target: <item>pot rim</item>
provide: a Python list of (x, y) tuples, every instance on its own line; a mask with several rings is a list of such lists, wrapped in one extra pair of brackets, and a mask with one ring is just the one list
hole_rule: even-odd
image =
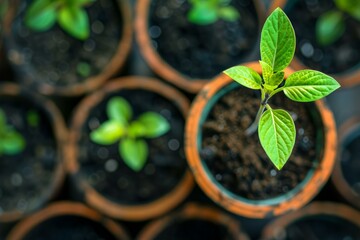
[[(233, 80), (224, 74), (221, 74), (211, 82), (205, 86), (195, 99), (191, 107), (186, 127), (185, 140), (185, 151), (189, 165), (200, 188), (214, 201), (222, 206), (229, 211), (242, 216), (253, 218), (265, 218), (278, 215), (300, 208), (310, 201), (319, 191), (329, 178), (335, 162), (336, 152), (336, 131), (335, 122), (332, 114), (323, 101), (316, 101), (314, 105), (316, 106), (321, 117), (324, 131), (324, 145), (323, 156), (318, 166), (311, 176), (301, 182), (305, 184), (298, 188), (295, 193), (290, 191), (289, 193), (280, 196), (275, 200), (267, 201), (261, 200), (243, 201), (244, 198), (238, 196), (223, 187), (219, 187), (220, 184), (215, 181), (208, 173), (205, 167), (198, 151), (200, 144), (198, 140), (200, 122), (201, 124), (202, 115), (210, 99), (221, 90), (233, 82)], [(261, 68), (258, 62), (252, 62), (245, 65), (261, 73)], [(285, 78), (293, 72), (289, 67), (285, 71)], [(279, 202), (282, 196), (289, 198), (285, 201)], [(288, 194), (293, 194), (293, 196), (286, 196)]]

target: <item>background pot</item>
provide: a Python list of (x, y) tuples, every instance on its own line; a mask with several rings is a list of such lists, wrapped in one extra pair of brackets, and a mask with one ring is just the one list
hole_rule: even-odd
[[(96, 239), (93, 237), (100, 237), (106, 239), (111, 239), (126, 240), (130, 239), (124, 229), (118, 224), (95, 211), (79, 203), (69, 202), (58, 202), (50, 205), (46, 208), (30, 216), (17, 224), (9, 234), (7, 240), (34, 239), (60, 239), (60, 234), (66, 234), (62, 237), (73, 239), (77, 238)], [(77, 232), (84, 234), (82, 235), (76, 235)]]
[[(300, 208), (310, 201), (320, 190), (330, 176), (335, 161), (336, 151), (336, 132), (335, 123), (332, 114), (322, 101), (316, 101), (314, 104), (318, 110), (317, 117), (322, 120), (323, 128), (323, 150), (322, 158), (319, 162), (319, 166), (312, 171), (308, 172), (304, 180), (295, 188), (283, 196), (265, 200), (251, 200), (238, 196), (226, 189), (221, 185), (211, 176), (208, 168), (202, 159), (200, 155), (202, 133), (201, 128), (210, 110), (217, 100), (229, 90), (239, 86), (231, 79), (224, 74), (222, 74), (203, 88), (194, 101), (187, 120), (185, 149), (188, 162), (197, 182), (202, 190), (213, 200), (229, 211), (242, 216), (253, 218), (264, 218), (279, 215)], [(251, 63), (246, 65), (261, 73), (261, 69), (259, 63)], [(285, 78), (292, 72), (289, 68), (285, 70)]]
[[(157, 1), (151, 0), (139, 0), (136, 5), (137, 16), (135, 22), (135, 28), (137, 41), (141, 52), (147, 62), (154, 72), (166, 80), (180, 88), (192, 93), (198, 92), (204, 84), (214, 77), (217, 73), (210, 77), (192, 77), (188, 74), (180, 71), (170, 64), (169, 60), (174, 60), (177, 56), (166, 59), (160, 55), (153, 43), (153, 41), (149, 33), (157, 36), (166, 33), (157, 26), (150, 26), (150, 17), (155, 14), (150, 13), (152, 4)], [(264, 7), (262, 1), (254, 0), (249, 3), (254, 5), (254, 8), (257, 14), (257, 27), (256, 29), (258, 37), (260, 32), (260, 27), (264, 21)], [(259, 37), (250, 43), (252, 44), (251, 49), (247, 49), (249, 52), (247, 56), (243, 56), (243, 59), (238, 62), (231, 63), (230, 65), (238, 64), (241, 62), (252, 61), (257, 59), (258, 50), (257, 45)], [(167, 21), (171, 16), (169, 11), (179, 12), (181, 10), (170, 10), (163, 6), (156, 14), (161, 15), (165, 14), (163, 21)], [(185, 62), (179, 65), (189, 65), (193, 69), (202, 69), (206, 72), (205, 67), (195, 62)], [(182, 36), (189, 31), (198, 28), (207, 28), (211, 29), (213, 25), (205, 26), (199, 26), (195, 25), (188, 29), (181, 29), (183, 30)], [(218, 61), (205, 56), (202, 62), (206, 61), (214, 62)], [(222, 30), (215, 27), (212, 31), (207, 31), (214, 33)], [(176, 3), (183, 8), (186, 2)], [(182, 28), (186, 22), (186, 16), (183, 17)], [(242, 4), (246, 4), (245, 2), (241, 3), (241, 1), (233, 1), (233, 3)], [(174, 29), (170, 28), (169, 33), (174, 32)], [(220, 51), (219, 49), (213, 49), (213, 52)], [(184, 50), (179, 50), (179, 54), (186, 51)], [(192, 36), (196, 39), (202, 36)], [(251, 17), (246, 16), (242, 16), (246, 19)], [(223, 66), (224, 69), (231, 66)], [(206, 42), (205, 38), (202, 42)], [(192, 48), (192, 44), (188, 46)], [(213, 70), (214, 66), (210, 68)], [(222, 67), (219, 71), (223, 70)], [(219, 61), (217, 64), (221, 64)]]
[(241, 230), (240, 223), (228, 215), (214, 208), (200, 205), (192, 203), (188, 203), (183, 209), (151, 222), (142, 230), (137, 238), (139, 240), (166, 239), (219, 239), (246, 240), (250, 238)]
[[(44, 48), (51, 57), (52, 65), (45, 67), (47, 71), (41, 76), (39, 72), (44, 71), (44, 66), (39, 66), (35, 70), (34, 61), (35, 56), (41, 54), (31, 49), (31, 43), (27, 43), (30, 30), (25, 27), (23, 22), (24, 8), (25, 1), (20, 3), (15, 1), (11, 4), (12, 10), (17, 13), (12, 20), (5, 27), (5, 43), (7, 50), (7, 55), (11, 63), (20, 82), (26, 86), (46, 95), (77, 96), (94, 90), (101, 86), (107, 80), (118, 72), (123, 66), (131, 47), (132, 39), (131, 13), (130, 2), (127, 0), (110, 0), (113, 4), (118, 6), (118, 14), (113, 16), (120, 16), (122, 25), (117, 27), (121, 29), (119, 42), (114, 45), (114, 49), (107, 51), (113, 56), (108, 56), (108, 59), (103, 60), (105, 54), (100, 54), (96, 61), (102, 68), (97, 73), (93, 72), (87, 77), (77, 77), (76, 69), (66, 70), (72, 68), (74, 64), (80, 65), (81, 61), (83, 62), (90, 61), (90, 56), (95, 55), (93, 51), (98, 44), (91, 37), (101, 35), (96, 33), (105, 29), (103, 23), (99, 20), (108, 16), (101, 16), (97, 19), (91, 19), (92, 36), (84, 42), (76, 41), (70, 36), (68, 38), (65, 32), (64, 34), (58, 28), (57, 24), (50, 30), (44, 33), (34, 33), (41, 43), (45, 41), (42, 37), (53, 30), (56, 34), (52, 37), (59, 41), (54, 43), (46, 42), (43, 44), (54, 44), (51, 48), (44, 45)], [(81, 55), (73, 57), (68, 57), (67, 61), (79, 58), (77, 62), (63, 62), (55, 57), (61, 53), (68, 54), (82, 51)], [(64, 71), (73, 72), (69, 75), (76, 78), (71, 81), (65, 77)], [(105, 5), (106, 0), (100, 0), (95, 3)], [(89, 66), (90, 71), (99, 67), (98, 66)], [(24, 35), (28, 34), (26, 38), (18, 37)], [(63, 79), (62, 83), (58, 83), (59, 79)], [(38, 63), (42, 57), (37, 57)], [(103, 43), (102, 48), (105, 45), (111, 43)], [(76, 82), (81, 78), (83, 82)], [(54, 72), (48, 69), (50, 66)], [(96, 51), (101, 51), (106, 52), (102, 49)], [(60, 41), (62, 38), (67, 40)], [(110, 19), (109, 22), (115, 19)]]
[[(20, 116), (8, 112), (7, 118), (13, 122), (26, 128), (26, 136), (24, 135), (26, 146), (22, 153), (6, 158), (2, 155), (1, 164), (1, 169), (3, 178), (2, 183), (8, 186), (0, 191), (8, 196), (2, 196), (2, 201), (11, 195), (6, 191), (14, 190), (17, 198), (22, 197), (17, 204), (17, 207), (9, 211), (5, 206), (1, 206), (3, 211), (0, 215), (0, 221), (8, 222), (16, 220), (33, 211), (43, 206), (57, 191), (63, 182), (64, 172), (62, 163), (63, 159), (64, 142), (67, 135), (64, 122), (60, 113), (52, 102), (38, 95), (32, 93), (14, 84), (2, 84), (0, 88), (0, 106), (5, 112), (9, 111), (18, 111), (21, 115), (23, 110), (32, 109), (37, 112), (40, 119), (38, 123), (43, 126), (32, 129), (27, 129), (25, 125), (27, 119), (10, 119)], [(42, 134), (47, 136), (45, 140), (51, 142), (43, 146), (42, 143), (31, 142), (34, 138), (39, 138)], [(40, 178), (39, 174), (47, 174)], [(30, 136), (33, 139), (25, 139)], [(9, 166), (15, 162), (15, 166)], [(38, 188), (41, 186), (46, 189)], [(28, 190), (23, 192), (20, 190)], [(39, 133), (36, 131), (43, 131)]]
[[(187, 169), (185, 157), (181, 157), (182, 147), (182, 142), (177, 141), (177, 148), (172, 155), (174, 159), (157, 154), (156, 160), (166, 157), (165, 162), (172, 161), (175, 165), (168, 169), (164, 176), (173, 175), (177, 169), (184, 169), (184, 172), (176, 173), (179, 177), (176, 181), (175, 185), (168, 193), (163, 193), (158, 197), (141, 201), (137, 204), (130, 202), (126, 203), (124, 198), (127, 193), (123, 184), (127, 181), (137, 182), (141, 179), (145, 179), (144, 175), (149, 169), (146, 167), (151, 164), (152, 177), (147, 177), (146, 184), (152, 184), (156, 175), (152, 169), (155, 168), (156, 173), (161, 170), (161, 165), (155, 165), (155, 157), (151, 161), (151, 155), (148, 159), (147, 165), (143, 168), (142, 172), (135, 173), (126, 167), (118, 155), (118, 151), (111, 153), (103, 162), (119, 158), (117, 162), (119, 166), (115, 172), (117, 176), (122, 174), (117, 171), (124, 171), (132, 176), (133, 180), (122, 179), (119, 186), (121, 176), (117, 177), (117, 182), (111, 185), (111, 190), (117, 186), (119, 190), (117, 194), (122, 194), (122, 197), (119, 196), (115, 197), (115, 192), (111, 194), (107, 191), (107, 197), (96, 190), (82, 174), (85, 163), (79, 158), (81, 151), (96, 151), (88, 148), (79, 150), (79, 140), (88, 138), (87, 132), (85, 124), (87, 120), (94, 111), (95, 107), (102, 105), (112, 96), (122, 96), (130, 102), (132, 96), (140, 97), (144, 103), (153, 101), (149, 98), (143, 99), (149, 93), (159, 97), (178, 110), (179, 113), (166, 111), (161, 113), (163, 115), (174, 116), (178, 114), (180, 118), (185, 118), (189, 107), (189, 102), (181, 93), (153, 79), (141, 77), (127, 77), (122, 79), (118, 79), (108, 84), (103, 88), (83, 100), (77, 108), (74, 116), (70, 133), (70, 143), (68, 147), (68, 170), (77, 187), (84, 195), (84, 200), (90, 205), (109, 216), (120, 219), (133, 220), (144, 220), (157, 216), (166, 212), (177, 205), (186, 197), (193, 187), (193, 179), (190, 172)], [(177, 131), (182, 137), (182, 129), (173, 129), (167, 134), (172, 134)], [(143, 185), (130, 188), (129, 190), (141, 192), (139, 188), (143, 188)], [(149, 156), (154, 150), (158, 150), (159, 146), (155, 148), (149, 147)], [(140, 105), (133, 105), (134, 111), (139, 112)], [(150, 104), (161, 106), (160, 102)], [(184, 167), (177, 166), (179, 162)], [(173, 120), (168, 119), (171, 125)], [(156, 111), (149, 109), (143, 111)], [(168, 138), (166, 134), (161, 137)], [(164, 179), (163, 183), (170, 180)], [(111, 182), (108, 178), (105, 182)], [(179, 119), (177, 122), (184, 121)], [(132, 186), (128, 184), (125, 186)], [(92, 166), (88, 164), (86, 166)]]

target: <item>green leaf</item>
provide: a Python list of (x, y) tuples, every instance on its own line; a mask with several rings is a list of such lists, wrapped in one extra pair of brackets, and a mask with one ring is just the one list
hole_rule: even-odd
[(248, 88), (253, 89), (260, 89), (261, 87), (262, 80), (260, 76), (257, 72), (250, 68), (243, 66), (234, 66), (224, 71), (224, 73), (237, 82), (242, 85)]
[(9, 155), (14, 155), (20, 153), (25, 147), (25, 141), (21, 134), (20, 134), (14, 130), (9, 130), (5, 135), (3, 140), (2, 138), (2, 150), (4, 154)]
[(72, 6), (76, 6), (74, 7), (78, 6), (82, 6), (90, 4), (96, 1), (97, 0), (70, 0), (71, 7)]
[(360, 20), (360, 1), (358, 0), (335, 0), (336, 7), (343, 11), (347, 13), (353, 17), (358, 20)]
[(94, 142), (98, 144), (107, 145), (113, 144), (118, 141), (126, 134), (126, 130), (125, 125), (118, 121), (109, 119), (111, 120), (109, 120), (101, 124), (99, 128), (96, 129), (90, 133), (90, 139)]
[(168, 122), (164, 117), (157, 113), (153, 112), (148, 112), (144, 113), (139, 117), (137, 121), (141, 123), (144, 127), (144, 134), (143, 136), (150, 138), (155, 138), (160, 136), (168, 132), (170, 128), (170, 124)]
[(187, 17), (189, 21), (195, 24), (202, 25), (206, 25), (211, 24), (217, 21), (218, 19), (218, 15), (217, 8), (212, 7), (211, 4), (206, 1), (200, 1), (193, 5), (193, 6), (189, 12)]
[(128, 129), (128, 136), (132, 138), (143, 137), (144, 137), (146, 132), (146, 128), (143, 124), (138, 121), (132, 121), (129, 126)]
[(295, 101), (302, 102), (308, 102), (317, 100), (322, 98), (328, 95), (332, 92), (340, 87), (340, 84), (336, 80), (329, 76), (323, 73), (317, 71), (311, 70), (301, 70), (290, 75), (285, 82), (284, 89), (284, 94), (289, 98)]
[(268, 83), (271, 86), (278, 87), (280, 83), (284, 80), (284, 76), (286, 74), (282, 71), (279, 71), (281, 72), (278, 72), (272, 75)]
[(296, 133), (295, 126), (293, 121), (289, 113), (281, 109), (273, 110), (269, 109), (261, 116), (259, 124), (259, 136), (260, 142), (268, 156), (277, 169), (281, 169), (287, 161), (291, 153), (295, 143)]
[(126, 124), (131, 120), (132, 116), (132, 109), (130, 105), (124, 98), (120, 97), (112, 97), (107, 104), (107, 114), (110, 120), (111, 119), (116, 120)]
[(239, 19), (240, 17), (240, 15), (236, 8), (235, 8), (231, 6), (227, 6), (225, 7), (221, 7), (219, 10), (218, 14), (220, 18), (226, 21), (235, 21)]
[(270, 81), (270, 79), (273, 74), (273, 70), (271, 66), (265, 62), (260, 60), (261, 61), (259, 61), (262, 68), (262, 74), (264, 81), (265, 85), (266, 84)]
[(342, 36), (345, 30), (345, 24), (344, 20), (343, 15), (341, 12), (337, 11), (329, 11), (320, 16), (316, 23), (316, 37), (317, 41), (320, 45), (325, 46), (332, 44)]
[(135, 139), (127, 138), (120, 142), (119, 148), (119, 152), (124, 161), (126, 165), (134, 171), (138, 172), (139, 171), (143, 168), (146, 162), (146, 160), (148, 156), (148, 148), (147, 143), (143, 140), (139, 139)]
[(6, 117), (5, 113), (1, 108), (0, 110), (0, 132), (3, 132), (5, 130), (6, 124)]
[(33, 30), (38, 31), (43, 31), (47, 30), (52, 27), (55, 23), (56, 22), (57, 14), (56, 7), (57, 9), (57, 3), (51, 0), (34, 0), (26, 12), (25, 18), (25, 22), (26, 26)]
[(295, 49), (295, 33), (290, 21), (284, 12), (278, 7), (267, 19), (262, 30), (260, 46), (261, 59), (265, 62), (271, 66), (274, 72), (278, 72), (284, 70), (290, 63), (294, 55)]
[(58, 17), (58, 21), (60, 26), (69, 34), (74, 37), (80, 40), (86, 40), (89, 36), (90, 33), (89, 22), (88, 16), (86, 11), (80, 7), (65, 7), (65, 6), (60, 9)]

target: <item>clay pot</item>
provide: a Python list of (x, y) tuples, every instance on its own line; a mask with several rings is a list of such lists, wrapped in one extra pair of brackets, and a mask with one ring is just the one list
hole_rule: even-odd
[[(7, 240), (34, 239), (40, 239), (44, 238), (49, 239), (52, 235), (59, 239), (61, 238), (61, 234), (64, 234), (64, 239), (69, 238), (73, 239), (80, 236), (87, 239), (111, 239), (126, 240), (130, 239), (123, 227), (111, 220), (103, 216), (94, 210), (87, 207), (79, 203), (71, 202), (57, 202), (50, 205), (44, 209), (30, 216), (17, 224), (8, 235)], [(70, 225), (71, 222), (74, 225)]]
[(340, 126), (339, 131), (339, 151), (338, 158), (335, 164), (334, 171), (332, 175), (332, 181), (338, 192), (350, 203), (354, 206), (360, 208), (360, 182), (356, 182), (358, 174), (359, 164), (358, 165), (359, 160), (355, 154), (358, 150), (358, 144), (360, 133), (360, 121), (359, 117), (353, 117), (348, 120)]
[[(201, 88), (205, 84), (216, 75), (208, 77), (193, 76), (178, 69), (169, 62), (169, 59), (177, 57), (171, 57), (171, 56), (166, 59), (160, 54), (154, 45), (149, 33), (151, 10), (151, 4), (156, 1), (146, 0), (138, 0), (136, 6), (136, 11), (137, 15), (135, 21), (135, 26), (136, 38), (141, 52), (147, 63), (156, 74), (178, 87), (191, 93), (197, 93)], [(262, 2), (263, 1), (253, 0), (251, 2), (254, 6), (257, 15), (256, 17), (258, 22), (256, 30), (258, 36), (260, 36), (260, 30), (264, 20), (264, 6)], [(238, 62), (233, 63), (232, 65), (255, 60), (258, 55), (258, 50), (257, 45), (259, 37), (258, 38), (251, 42), (251, 49), (247, 49), (249, 53), (243, 56), (243, 59)], [(184, 19), (181, 19), (182, 23), (181, 27), (183, 32), (193, 30), (196, 26), (185, 28), (184, 25)], [(221, 64), (220, 60), (210, 59), (207, 57), (203, 61), (210, 60), (212, 63)], [(193, 68), (197, 67), (197, 63), (189, 61), (188, 65)], [(201, 36), (196, 36), (196, 32), (192, 37), (196, 39), (201, 39)], [(213, 27), (212, 32), (218, 32), (219, 28)], [(159, 10), (159, 12), (164, 12), (169, 11), (165, 9), (164, 11)], [(179, 7), (185, 3), (178, 3)], [(212, 48), (213, 52), (219, 51)], [(224, 69), (230, 67), (225, 65)], [(175, 13), (181, 10), (174, 10)], [(191, 44), (190, 47), (197, 47)], [(167, 34), (162, 31), (161, 34)], [(185, 66), (186, 63), (180, 64)], [(171, 18), (171, 14), (167, 17)], [(167, 21), (167, 18), (162, 21)], [(180, 51), (179, 49), (179, 53), (186, 50)], [(200, 67), (205, 71), (205, 68)], [(211, 67), (212, 70), (215, 67)], [(215, 44), (220, 44), (219, 42)]]
[[(218, 237), (223, 237), (223, 239), (244, 240), (250, 239), (242, 230), (239, 222), (230, 216), (214, 208), (193, 203), (188, 203), (183, 209), (151, 222), (139, 233), (138, 240), (167, 239), (195, 239), (193, 236), (199, 236), (196, 239), (205, 239), (205, 236), (211, 236), (212, 239), (221, 239)], [(221, 236), (218, 235), (223, 228)]]
[(280, 240), (281, 239), (308, 239), (311, 237), (315, 239), (317, 238), (324, 239), (341, 239), (345, 238), (358, 239), (360, 236), (360, 212), (355, 210), (344, 204), (327, 202), (314, 202), (300, 210), (291, 213), (278, 218), (267, 225), (263, 231), (261, 239), (267, 240), (274, 239)]
[[(300, 208), (310, 201), (320, 190), (327, 181), (332, 171), (336, 155), (336, 131), (335, 124), (332, 113), (326, 106), (323, 101), (316, 101), (313, 105), (316, 110), (316, 115), (312, 118), (315, 122), (319, 121), (323, 127), (320, 139), (324, 142), (317, 142), (316, 146), (324, 146), (321, 150), (322, 154), (317, 167), (313, 165), (307, 173), (305, 178), (295, 188), (283, 195), (268, 199), (248, 199), (242, 196), (235, 194), (221, 185), (211, 173), (207, 165), (200, 156), (202, 133), (202, 126), (215, 103), (219, 98), (234, 89), (242, 87), (224, 74), (222, 74), (205, 86), (197, 96), (192, 105), (187, 122), (185, 138), (185, 149), (188, 162), (197, 182), (202, 190), (214, 201), (232, 213), (251, 218), (265, 218), (282, 214)], [(261, 66), (257, 63), (250, 63), (246, 65), (261, 74)], [(285, 71), (285, 77), (292, 73), (292, 69), (288, 68)]]
[[(177, 122), (184, 126), (184, 122), (189, 106), (189, 101), (180, 92), (153, 79), (135, 76), (116, 79), (83, 100), (77, 108), (75, 112), (71, 127), (69, 145), (67, 149), (68, 154), (67, 159), (68, 171), (74, 184), (85, 202), (105, 214), (114, 218), (135, 221), (148, 219), (163, 214), (181, 202), (193, 188), (193, 178), (187, 167), (185, 156), (181, 157), (183, 153), (182, 140), (177, 142), (177, 149), (167, 156), (162, 152), (158, 152), (160, 148), (149, 145), (149, 155), (146, 165), (140, 172), (136, 173), (125, 165), (119, 156), (116, 144), (114, 152), (108, 148), (110, 154), (104, 159), (93, 157), (91, 151), (103, 151), (104, 146), (97, 145), (79, 148), (82, 139), (88, 139), (87, 122), (96, 110), (104, 111), (106, 101), (112, 96), (122, 96), (130, 102), (139, 99), (141, 103), (132, 104), (134, 113), (141, 111), (156, 111), (149, 109), (143, 110), (145, 105), (150, 103), (150, 108), (156, 109), (162, 106), (168, 106), (161, 114), (168, 116), (173, 116), (169, 121)], [(93, 168), (86, 160), (93, 158), (92, 162), (100, 161), (100, 172), (104, 167), (105, 162), (110, 161), (116, 166), (113, 176), (108, 170), (104, 170), (109, 178), (105, 181), (110, 190), (114, 189), (113, 193), (103, 194), (93, 186), (84, 174), (86, 170), (85, 166)], [(156, 197), (139, 195), (155, 187), (160, 187), (160, 182), (152, 183), (158, 175), (174, 178), (174, 186)], [(183, 137), (183, 129), (171, 129), (171, 130), (160, 139), (166, 139), (170, 136), (176, 136)], [(169, 143), (165, 142), (161, 144), (168, 150)], [(137, 199), (126, 197), (131, 192)], [(169, 178), (163, 178), (162, 182), (168, 184)], [(169, 168), (164, 172), (164, 168), (158, 161)], [(114, 177), (115, 182), (111, 183), (110, 176)], [(141, 179), (149, 179), (144, 182), (138, 184)], [(87, 157), (80, 157), (84, 151)], [(161, 99), (154, 103), (153, 99)], [(170, 105), (173, 110), (167, 110)], [(176, 164), (171, 167), (167, 164)], [(146, 189), (147, 184), (152, 185)], [(145, 174), (151, 174), (150, 178)], [(152, 151), (155, 155), (151, 156)], [(170, 112), (176, 110), (178, 112)]]
[[(14, 84), (7, 83), (0, 86), (0, 106), (6, 115), (7, 121), (11, 125), (22, 134), (25, 141), (25, 147), (23, 151), (14, 155), (5, 155), (0, 156), (1, 162), (1, 176), (3, 177), (1, 187), (1, 192), (6, 195), (1, 197), (0, 205), (3, 210), (0, 215), (0, 222), (8, 222), (17, 220), (23, 217), (27, 214), (44, 206), (58, 191), (63, 182), (64, 176), (64, 171), (62, 162), (64, 153), (64, 142), (67, 136), (67, 132), (64, 121), (58, 109), (51, 101), (44, 98)], [(36, 112), (39, 119), (37, 127), (30, 126), (29, 121), (24, 114), (31, 110)]]
[[(52, 73), (50, 68), (46, 74), (38, 75), (37, 70), (32, 66), (32, 62), (25, 62), (26, 57), (23, 52), (18, 49), (22, 47), (21, 43), (17, 43), (14, 32), (23, 19), (23, 12), (18, 13), (7, 22), (4, 31), (8, 58), (20, 83), (35, 90), (45, 95), (74, 96), (78, 96), (92, 91), (98, 88), (102, 85), (110, 78), (116, 74), (124, 65), (131, 48), (132, 40), (132, 26), (131, 5), (129, 0), (114, 0), (114, 4), (118, 7), (118, 14), (121, 18), (122, 26), (118, 26), (121, 30), (121, 37), (113, 51), (113, 55), (109, 57), (107, 64), (103, 64), (97, 73), (90, 73), (81, 80), (77, 79), (70, 82), (52, 83), (56, 80), (47, 80), (41, 79), (57, 73), (60, 79), (64, 78), (64, 74), (58, 74), (58, 69)], [(78, 46), (67, 46), (66, 50), (56, 42), (52, 55), (56, 55), (63, 51), (70, 53), (75, 50), (70, 48), (87, 48), (92, 49), (97, 43), (91, 39), (88, 42)], [(11, 4), (13, 12), (17, 12), (21, 3), (15, 1)], [(100, 29), (104, 29), (103, 25), (96, 24)], [(63, 66), (65, 70), (74, 66)], [(90, 65), (89, 68), (94, 70), (95, 66)], [(58, 65), (62, 62), (56, 59)], [(26, 49), (31, 52), (32, 48)], [(78, 73), (74, 72), (75, 78)], [(42, 33), (34, 33), (41, 35)], [(75, 64), (79, 64), (81, 60)], [(65, 44), (72, 44), (71, 42)], [(52, 28), (58, 28), (57, 26)]]

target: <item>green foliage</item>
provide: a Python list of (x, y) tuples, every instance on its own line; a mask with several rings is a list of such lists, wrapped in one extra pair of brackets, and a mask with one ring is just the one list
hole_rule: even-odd
[(90, 133), (90, 139), (97, 144), (106, 145), (110, 145), (119, 142), (119, 147), (118, 147), (120, 156), (128, 167), (135, 171), (140, 171), (145, 165), (148, 154), (148, 146), (146, 142), (143, 138), (156, 138), (168, 132), (170, 128), (170, 125), (166, 119), (159, 114), (154, 112), (146, 112), (142, 114), (135, 120), (131, 121), (133, 113), (130, 105), (124, 98), (118, 97), (112, 97), (107, 104), (107, 115), (109, 119), (101, 124), (99, 127)]
[(84, 8), (87, 5), (95, 1), (96, 0), (34, 0), (28, 9), (25, 16), (25, 24), (31, 29), (35, 31), (45, 31), (51, 28), (56, 22), (69, 34), (75, 38), (82, 40), (86, 40), (89, 36), (90, 33), (89, 20), (88, 16)]
[(211, 24), (221, 19), (227, 21), (235, 21), (240, 18), (240, 13), (233, 7), (229, 5), (229, 0), (188, 0), (192, 5), (187, 17), (189, 21), (195, 24), (202, 25), (206, 25)]
[(6, 117), (4, 112), (1, 108), (0, 111), (0, 156), (4, 154), (7, 155), (15, 155), (21, 152), (25, 147), (25, 141), (22, 135), (16, 131), (13, 127), (13, 126), (7, 124), (6, 121)]
[(276, 168), (280, 170), (287, 161), (290, 156), (295, 143), (296, 133), (294, 122), (289, 113), (284, 110), (280, 109), (273, 110), (268, 103), (269, 99), (276, 94), (282, 91), (289, 99), (300, 102), (305, 102), (314, 101), (324, 97), (340, 87), (337, 81), (331, 77), (320, 72), (312, 70), (304, 70), (293, 73), (284, 82), (284, 70), (290, 63), (294, 55), (295, 45), (295, 36), (293, 28), (290, 21), (281, 9), (277, 8), (267, 19), (262, 30), (260, 46), (261, 46), (261, 59), (260, 64), (262, 68), (262, 77), (252, 69), (244, 66), (235, 66), (224, 71), (224, 73), (242, 85), (252, 89), (260, 89), (261, 93), (261, 101), (258, 113), (254, 122), (245, 132), (249, 135), (253, 134), (259, 126), (259, 131), (258, 131), (260, 142), (266, 153)]
[(39, 124), (39, 117), (38, 113), (34, 110), (29, 110), (27, 114), (27, 122), (29, 126), (33, 127), (37, 127)]
[(323, 46), (327, 46), (337, 41), (344, 33), (346, 28), (345, 23), (345, 19), (346, 15), (348, 15), (356, 20), (360, 21), (360, 0), (334, 0), (335, 6), (336, 8), (327, 12), (326, 12), (319, 17), (316, 23), (316, 38), (318, 43)]

